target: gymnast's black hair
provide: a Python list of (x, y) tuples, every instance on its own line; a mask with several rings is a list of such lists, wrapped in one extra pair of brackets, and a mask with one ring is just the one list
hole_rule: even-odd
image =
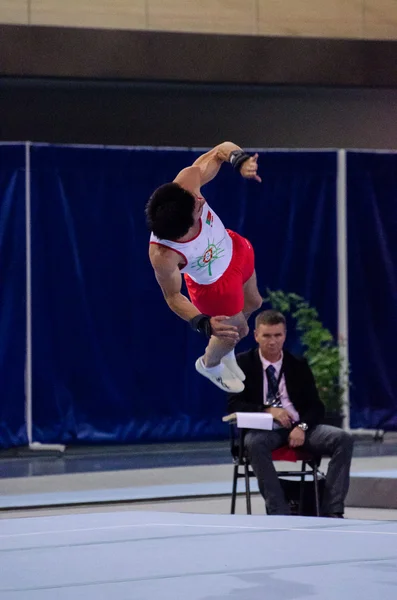
[(184, 189), (178, 183), (166, 183), (155, 190), (147, 203), (145, 211), (148, 228), (160, 239), (170, 240), (172, 241), (183, 237), (194, 224), (194, 219), (193, 214), (195, 206), (195, 198), (193, 194)]

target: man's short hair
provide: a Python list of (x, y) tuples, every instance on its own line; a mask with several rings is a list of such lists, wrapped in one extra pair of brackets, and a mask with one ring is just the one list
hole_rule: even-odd
[(281, 312), (274, 310), (270, 309), (260, 312), (256, 317), (255, 322), (255, 326), (256, 330), (260, 325), (274, 325), (283, 324), (286, 329), (286, 320), (284, 316)]
[(156, 189), (147, 203), (145, 211), (148, 228), (160, 239), (171, 240), (176, 240), (184, 236), (194, 224), (193, 212), (195, 207), (195, 196), (176, 183), (167, 183)]

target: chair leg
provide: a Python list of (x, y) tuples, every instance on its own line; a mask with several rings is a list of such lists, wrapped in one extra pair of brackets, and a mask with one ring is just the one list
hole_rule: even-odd
[(306, 462), (304, 460), (302, 463), (302, 470), (303, 472), (300, 479), (300, 486), (299, 503), (299, 507), (298, 512), (299, 510), (299, 515), (302, 515), (303, 507), (304, 494), (304, 490), (306, 466)]
[(236, 500), (237, 494), (237, 490), (238, 470), (238, 464), (234, 464), (233, 483), (232, 489), (231, 510), (231, 514), (235, 514)]
[(313, 465), (313, 472), (314, 488), (315, 496), (316, 514), (319, 518), (320, 514), (320, 503), (319, 499), (318, 478), (318, 474), (317, 465), (315, 462)]
[(249, 471), (249, 467), (246, 463), (244, 467), (245, 471), (245, 480), (246, 492), (246, 496), (247, 514), (252, 514), (251, 507), (251, 501), (250, 482)]

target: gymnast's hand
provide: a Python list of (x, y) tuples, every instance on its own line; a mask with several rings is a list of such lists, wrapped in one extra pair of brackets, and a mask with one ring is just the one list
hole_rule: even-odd
[(219, 338), (231, 340), (236, 342), (239, 341), (239, 332), (237, 327), (228, 323), (230, 317), (224, 316), (214, 316), (216, 317), (211, 317), (210, 322), (213, 335)]
[(240, 172), (243, 177), (247, 179), (253, 179), (258, 182), (262, 182), (261, 178), (258, 176), (257, 172), (258, 166), (257, 162), (258, 156), (258, 152), (243, 163), (240, 169)]

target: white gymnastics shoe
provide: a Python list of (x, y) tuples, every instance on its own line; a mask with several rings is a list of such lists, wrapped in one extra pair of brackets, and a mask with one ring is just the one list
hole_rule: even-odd
[(245, 387), (242, 381), (222, 363), (214, 367), (206, 368), (203, 362), (203, 357), (199, 357), (196, 362), (195, 365), (196, 370), (202, 375), (207, 378), (219, 388), (226, 392), (233, 393), (239, 393), (243, 391)]
[(236, 377), (242, 381), (245, 381), (246, 377), (245, 374), (238, 364), (235, 355), (234, 350), (223, 357), (221, 361)]

